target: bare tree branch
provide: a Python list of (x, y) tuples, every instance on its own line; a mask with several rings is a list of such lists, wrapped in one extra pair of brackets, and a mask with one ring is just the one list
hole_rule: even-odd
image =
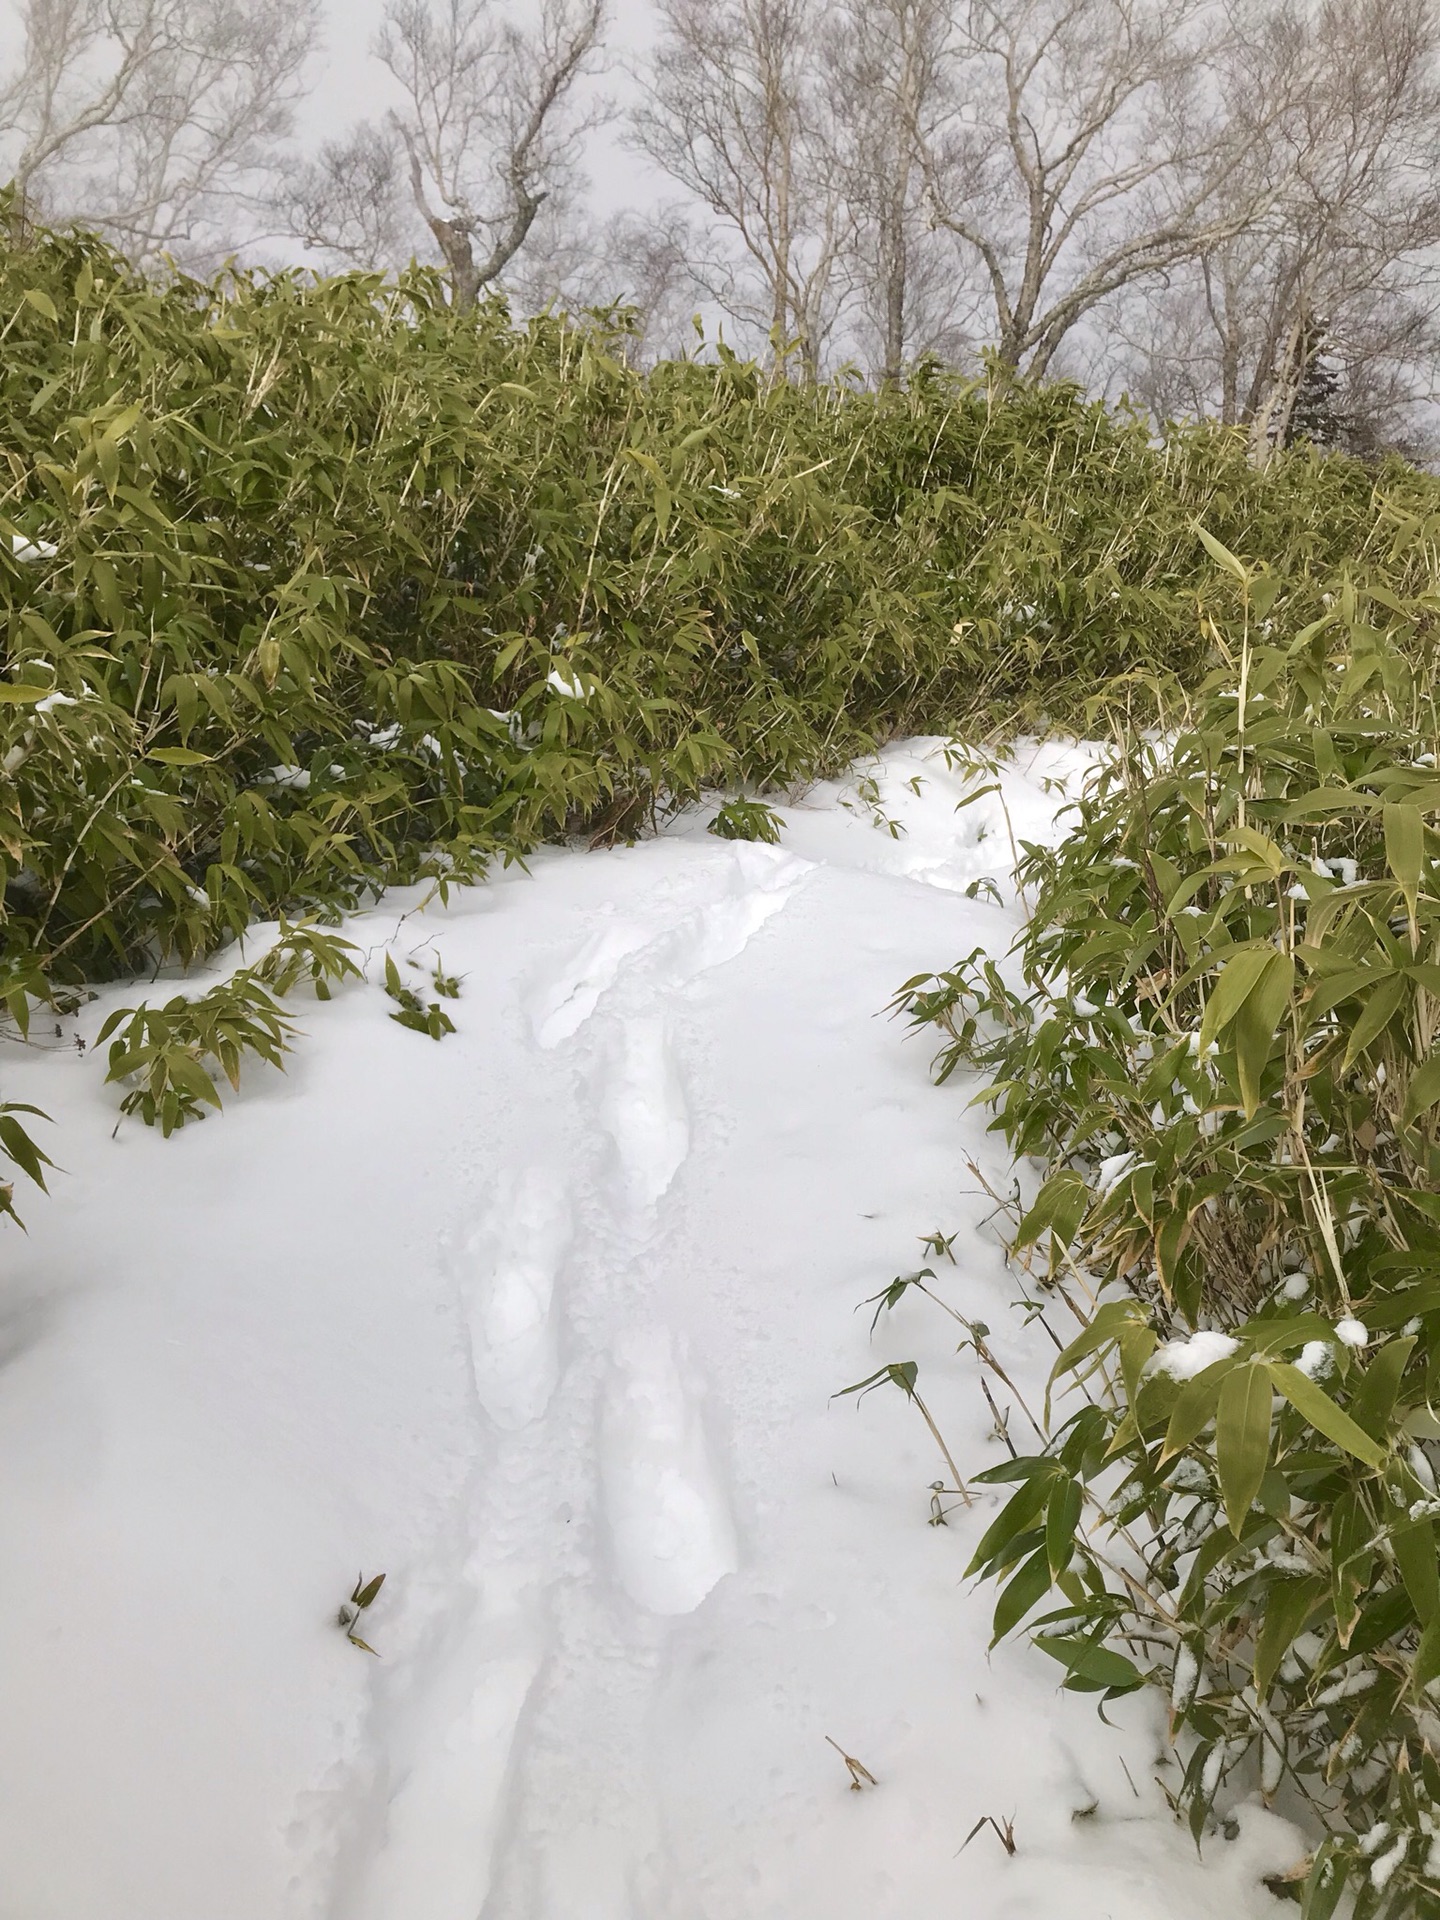
[(344, 139), (323, 143), (317, 156), (296, 171), (285, 196), (284, 228), (308, 248), (334, 254), (345, 265), (378, 272), (394, 267), (415, 251), (418, 239), (403, 144), (393, 125), (362, 121)]
[(1237, 177), (1250, 135), (1214, 105), (1225, 86), (1231, 36), (1216, 32), (1217, 10), (1204, 0), (951, 0), (940, 64), (947, 84), (938, 100), (913, 115), (910, 132), (923, 173), (931, 220), (972, 250), (989, 284), (995, 341), (1004, 363), (1043, 375), (1072, 327), (1118, 289), (1163, 274), (1253, 220), (1265, 194), (1260, 183), (1247, 204), (1223, 192)]

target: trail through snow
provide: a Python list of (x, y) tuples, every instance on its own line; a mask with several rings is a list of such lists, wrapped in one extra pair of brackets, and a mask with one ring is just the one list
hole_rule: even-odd
[[(287, 1075), (255, 1070), (225, 1113), (166, 1142), (115, 1116), (95, 1059), (15, 1053), (6, 1089), (57, 1116), (57, 1198), (29, 1201), (0, 1316), (0, 1920), (1022, 1920), (1251, 1920), (1282, 1911), (1260, 1881), (1298, 1856), (1298, 1835), (1255, 1805), (1199, 1861), (1156, 1786), (1161, 1725), (1148, 1698), (1121, 1702), (1115, 1734), (1023, 1644), (986, 1651), (991, 1600), (961, 1578), (994, 1496), (927, 1525), (940, 1460), (922, 1422), (897, 1394), (831, 1398), (887, 1360), (911, 1358), (962, 1467), (998, 1457), (974, 1368), (935, 1307), (909, 1298), (873, 1332), (861, 1301), (919, 1263), (921, 1234), (957, 1233), (947, 1297), (980, 1320), (1022, 1387), (1044, 1373), (964, 1157), (1002, 1184), (1010, 1171), (960, 1088), (931, 1088), (926, 1053), (880, 1013), (905, 977), (1010, 942), (1009, 837), (999, 797), (956, 810), (967, 782), (924, 740), (889, 750), (873, 776), (883, 826), (856, 785), (826, 787), (787, 807), (782, 847), (718, 842), (695, 816), (648, 844), (606, 854), (552, 853), (397, 926), (414, 899), (388, 900), (347, 929), (380, 967), (386, 946), (465, 977), (455, 1035), (438, 1046), (395, 1025), (373, 987), (316, 1008)], [(1030, 748), (1000, 778), (1014, 833), (1041, 838), (1083, 753)], [(357, 1573), (388, 1576), (362, 1627), (378, 1658), (347, 1643), (336, 1614)], [(830, 1739), (864, 1763), (879, 1784), (855, 1793)], [(983, 1814), (1014, 1822), (1013, 1858), (988, 1829), (961, 1845)], [(960, 891), (989, 873), (1004, 905)]]

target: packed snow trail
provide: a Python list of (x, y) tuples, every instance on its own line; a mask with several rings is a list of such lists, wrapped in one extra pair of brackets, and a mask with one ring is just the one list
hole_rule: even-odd
[[(166, 1141), (116, 1117), (96, 1059), (12, 1051), (6, 1090), (56, 1116), (57, 1197), (28, 1203), (29, 1239), (11, 1235), (0, 1341), (0, 1920), (948, 1920), (1243, 1920), (1283, 1911), (1260, 1882), (1298, 1856), (1295, 1831), (1254, 1805), (1198, 1860), (1155, 1785), (1161, 1726), (1149, 1697), (1119, 1703), (1117, 1735), (1023, 1642), (986, 1653), (992, 1597), (961, 1577), (994, 1495), (927, 1525), (942, 1464), (918, 1414), (895, 1392), (831, 1399), (888, 1360), (911, 1360), (962, 1468), (999, 1457), (974, 1366), (938, 1309), (910, 1296), (871, 1333), (866, 1298), (921, 1261), (921, 1234), (957, 1234), (945, 1291), (1039, 1398), (1046, 1351), (1025, 1332), (966, 1154), (1000, 1187), (1011, 1175), (962, 1088), (932, 1089), (926, 1049), (879, 1015), (904, 978), (1011, 939), (1009, 828), (995, 796), (956, 812), (966, 782), (931, 741), (889, 751), (868, 785), (825, 788), (788, 807), (781, 847), (720, 842), (696, 815), (652, 843), (604, 854), (553, 852), (418, 916), (393, 898), (349, 925), (378, 979), (386, 949), (464, 977), (455, 1035), (438, 1045), (398, 1026), (373, 985), (314, 1008), (287, 1075), (256, 1068), (225, 1112)], [(1052, 746), (1022, 755), (1000, 778), (1014, 833), (1041, 838), (1083, 755)], [(387, 1579), (360, 1628), (378, 1658), (347, 1642), (336, 1615), (358, 1572)], [(875, 1776), (857, 1792), (831, 1739)], [(988, 873), (1007, 904), (961, 893)], [(85, 1010), (85, 1035), (132, 989)]]

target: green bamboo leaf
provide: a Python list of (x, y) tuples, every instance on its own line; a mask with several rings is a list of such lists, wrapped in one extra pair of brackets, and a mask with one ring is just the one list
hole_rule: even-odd
[(1385, 1441), (1403, 1373), (1417, 1342), (1415, 1335), (1387, 1341), (1371, 1360), (1351, 1398), (1350, 1411), (1356, 1423), (1377, 1441)]
[(1273, 1384), (1263, 1363), (1251, 1362), (1226, 1375), (1220, 1386), (1216, 1414), (1216, 1467), (1230, 1528), (1238, 1539), (1257, 1494), (1268, 1463)]
[(1406, 1095), (1403, 1111), (1407, 1121), (1416, 1119), (1429, 1112), (1440, 1100), (1440, 1053), (1428, 1059), (1412, 1073)]
[(53, 1167), (54, 1163), (34, 1141), (24, 1127), (15, 1119), (12, 1111), (0, 1111), (0, 1145), (6, 1155), (43, 1191), (47, 1190), (44, 1174), (45, 1167)]
[(1233, 552), (1202, 526), (1197, 525), (1196, 532), (1206, 550), (1214, 560), (1243, 584), (1248, 581), (1249, 575), (1246, 568)]
[(1135, 1300), (1109, 1301), (1098, 1309), (1089, 1324), (1060, 1353), (1052, 1368), (1048, 1385), (1053, 1388), (1055, 1381), (1072, 1371), (1087, 1357), (1101, 1348), (1117, 1341), (1126, 1327), (1143, 1321), (1143, 1310)]
[(1342, 1064), (1342, 1072), (1348, 1071), (1354, 1062), (1384, 1031), (1408, 997), (1408, 985), (1405, 973), (1396, 972), (1383, 975), (1365, 998), (1361, 1014), (1352, 1030)]
[(1046, 1471), (1027, 1479), (1005, 1505), (983, 1535), (966, 1569), (967, 1578), (979, 1572), (1014, 1538), (1028, 1528), (1045, 1506), (1054, 1481), (1055, 1470), (1052, 1466)]
[(1216, 1414), (1222, 1381), (1242, 1362), (1240, 1354), (1232, 1354), (1214, 1362), (1183, 1384), (1172, 1411), (1160, 1457), (1162, 1463), (1182, 1452)]
[(1423, 870), (1425, 831), (1423, 814), (1417, 806), (1406, 804), (1386, 804), (1383, 809), (1384, 834), (1387, 862), (1404, 896), (1410, 913), (1414, 914)]
[(1275, 949), (1267, 944), (1241, 948), (1225, 965), (1207, 1001), (1201, 1029), (1201, 1045), (1208, 1045), (1231, 1023), (1249, 995), (1276, 957)]
[(1289, 1005), (1294, 986), (1295, 966), (1290, 954), (1273, 952), (1236, 1015), (1234, 1026), (1238, 1074), (1247, 1118), (1253, 1117), (1260, 1103), (1264, 1070), (1270, 1058), (1278, 1025)]
[(1001, 1592), (993, 1617), (991, 1647), (995, 1645), (1016, 1627), (1050, 1590), (1052, 1583), (1046, 1547), (1041, 1546), (1026, 1559)]
[(1265, 1363), (1271, 1380), (1284, 1397), (1310, 1424), (1341, 1448), (1372, 1468), (1382, 1467), (1386, 1457), (1385, 1450), (1369, 1435), (1310, 1378), (1288, 1363), (1272, 1361)]
[(1332, 1507), (1330, 1537), (1332, 1563), (1337, 1569), (1368, 1554), (1373, 1527), (1364, 1503), (1352, 1487), (1339, 1494)]
[(1257, 1697), (1264, 1702), (1273, 1678), (1291, 1645), (1326, 1592), (1326, 1579), (1319, 1574), (1281, 1580), (1271, 1588), (1267, 1597), (1263, 1623), (1257, 1640), (1253, 1676)]
[(1391, 1543), (1404, 1585), (1422, 1627), (1426, 1627), (1440, 1615), (1440, 1568), (1437, 1564), (1436, 1539), (1433, 1522), (1427, 1519), (1418, 1519), (1395, 1528), (1391, 1535)]
[(171, 1048), (166, 1050), (164, 1057), (166, 1073), (173, 1084), (196, 1099), (219, 1108), (222, 1104), (214, 1081), (194, 1057), (182, 1048)]
[(1076, 1480), (1066, 1477), (1056, 1481), (1051, 1491), (1047, 1506), (1045, 1536), (1046, 1550), (1052, 1577), (1058, 1579), (1069, 1565), (1074, 1553), (1074, 1538), (1083, 1507), (1083, 1490)]
[(1440, 1614), (1435, 1614), (1425, 1627), (1411, 1668), (1410, 1687), (1415, 1697), (1419, 1698), (1425, 1690), (1440, 1674)]
[(1035, 1200), (1020, 1222), (1013, 1245), (1016, 1250), (1032, 1245), (1047, 1228), (1056, 1240), (1067, 1245), (1073, 1240), (1089, 1202), (1088, 1188), (1081, 1176), (1067, 1169), (1061, 1169), (1046, 1180)]
[(1301, 1904), (1301, 1920), (1331, 1920), (1345, 1890), (1349, 1874), (1349, 1863), (1340, 1851), (1340, 1843), (1332, 1838), (1325, 1841), (1316, 1852), (1304, 1885)]
[(382, 1573), (363, 1583), (358, 1579), (351, 1596), (352, 1603), (361, 1610), (367, 1609), (374, 1601), (384, 1583), (386, 1575)]
[(146, 757), (165, 765), (180, 768), (187, 768), (211, 763), (214, 757), (185, 747), (158, 747), (150, 750)]
[(1144, 1685), (1146, 1677), (1131, 1659), (1093, 1641), (1072, 1637), (1037, 1633), (1032, 1640), (1035, 1646), (1066, 1667), (1069, 1674), (1093, 1690), (1131, 1691)]

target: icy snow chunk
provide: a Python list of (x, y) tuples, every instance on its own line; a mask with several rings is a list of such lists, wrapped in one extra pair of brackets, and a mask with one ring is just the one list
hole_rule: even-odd
[(1345, 1345), (1354, 1349), (1361, 1349), (1367, 1344), (1369, 1336), (1364, 1324), (1357, 1319), (1347, 1316), (1337, 1323), (1335, 1329), (1336, 1337)]
[(1298, 1371), (1315, 1380), (1322, 1378), (1333, 1370), (1334, 1363), (1333, 1354), (1329, 1343), (1323, 1340), (1306, 1342), (1295, 1364)]
[(1239, 1342), (1230, 1336), (1215, 1330), (1200, 1330), (1186, 1340), (1165, 1342), (1158, 1348), (1151, 1362), (1152, 1369), (1181, 1381), (1192, 1379), (1210, 1365), (1228, 1357), (1238, 1349)]
[(1096, 1177), (1096, 1197), (1104, 1199), (1130, 1171), (1139, 1157), (1134, 1149), (1123, 1153), (1107, 1157), (1100, 1162)]
[(259, 784), (270, 785), (284, 790), (307, 791), (312, 780), (309, 771), (298, 766), (280, 765), (272, 768)]
[(1210, 1478), (1204, 1467), (1194, 1457), (1181, 1455), (1170, 1476), (1170, 1484), (1173, 1489), (1208, 1494), (1210, 1487)]
[(1198, 1659), (1189, 1644), (1182, 1641), (1177, 1650), (1173, 1677), (1171, 1701), (1172, 1711), (1177, 1714), (1183, 1713), (1192, 1702), (1198, 1682), (1200, 1672)]
[(59, 550), (54, 543), (40, 539), (33, 539), (15, 533), (11, 538), (12, 555), (17, 561), (30, 562), (54, 558)]
[(58, 690), (35, 703), (34, 711), (38, 714), (48, 713), (58, 708), (78, 706), (79, 702), (74, 698)]
[(546, 685), (563, 696), (583, 701), (589, 698), (589, 691), (578, 675), (567, 676), (558, 669), (553, 669), (547, 677)]
[(1307, 1297), (1311, 1289), (1311, 1283), (1309, 1277), (1301, 1273), (1297, 1273), (1285, 1281), (1280, 1289), (1283, 1297), (1291, 1301), (1300, 1301)]
[(1375, 1862), (1370, 1871), (1371, 1885), (1378, 1890), (1383, 1890), (1405, 1857), (1409, 1846), (1409, 1835), (1401, 1834), (1388, 1851)]

